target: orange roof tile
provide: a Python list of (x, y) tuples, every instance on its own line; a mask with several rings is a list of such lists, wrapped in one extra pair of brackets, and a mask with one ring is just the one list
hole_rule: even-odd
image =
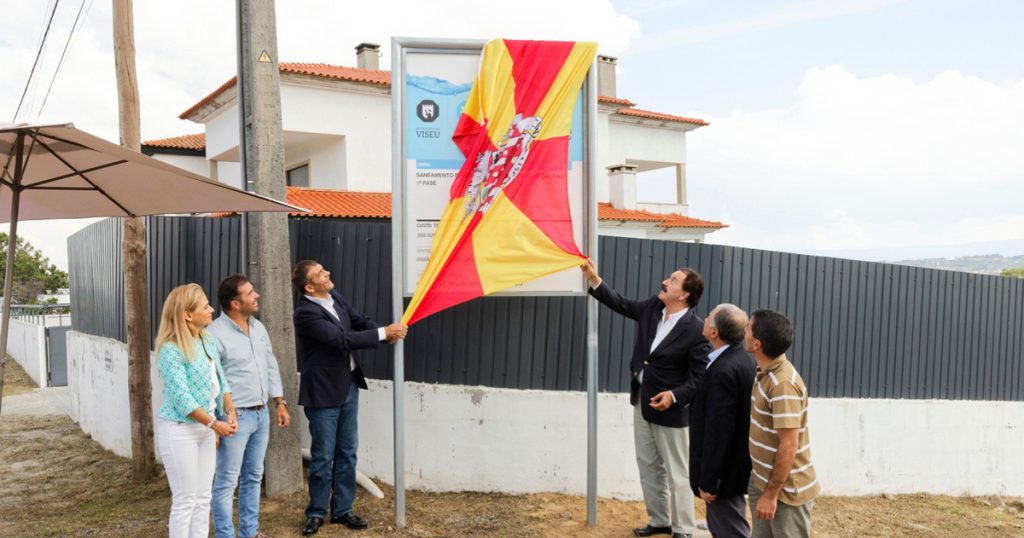
[(694, 124), (701, 126), (710, 125), (707, 121), (700, 119), (683, 117), (628, 107), (617, 110), (616, 114), (637, 117), (648, 119)]
[(360, 192), (292, 187), (287, 187), (286, 192), (287, 203), (308, 209), (310, 213), (291, 213), (299, 216), (340, 218), (391, 218), (391, 193)]
[[(308, 209), (310, 213), (291, 213), (296, 216), (331, 218), (363, 218), (386, 219), (391, 218), (391, 193), (361, 192), (293, 187), (288, 187), (286, 191), (287, 203)], [(641, 210), (626, 210), (613, 208), (609, 203), (598, 203), (599, 220), (611, 220), (656, 223), (658, 227), (673, 228), (702, 228), (719, 229), (727, 226), (719, 222), (707, 221), (675, 214), (659, 214)]]
[(600, 202), (598, 206), (599, 220), (614, 220), (638, 222), (657, 222), (659, 227), (672, 228), (707, 228), (720, 229), (728, 226), (719, 222), (703, 220), (676, 214), (668, 214), (654, 213), (642, 210), (619, 209), (612, 207), (610, 203)]
[(173, 137), (146, 141), (142, 142), (142, 146), (160, 148), (179, 149), (201, 151), (205, 150), (205, 133), (199, 133)]
[(636, 104), (627, 99), (623, 98), (619, 98), (610, 96), (602, 95), (598, 96), (598, 103), (605, 103), (621, 105), (627, 107), (632, 107)]

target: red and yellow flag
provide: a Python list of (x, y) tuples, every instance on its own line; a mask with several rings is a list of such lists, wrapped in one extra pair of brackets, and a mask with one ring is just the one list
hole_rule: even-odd
[(570, 42), (518, 41), (495, 39), (484, 45), (480, 68), (452, 138), (466, 158), (452, 186), (449, 200), (433, 239), (431, 255), (402, 321), (410, 325), (445, 308), (582, 264), (584, 258), (574, 241), (567, 189), (568, 146), (572, 114), (580, 89), (598, 48), (596, 43)]

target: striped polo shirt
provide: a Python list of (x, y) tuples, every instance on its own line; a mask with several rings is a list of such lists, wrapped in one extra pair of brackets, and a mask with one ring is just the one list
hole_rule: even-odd
[(796, 506), (803, 505), (817, 496), (820, 489), (811, 459), (807, 418), (808, 397), (804, 381), (784, 354), (772, 361), (764, 368), (758, 367), (752, 391), (751, 424), (749, 434), (749, 449), (752, 462), (752, 481), (757, 488), (764, 491), (771, 473), (779, 442), (777, 429), (799, 428), (798, 446), (791, 471), (779, 495), (779, 500), (787, 505)]

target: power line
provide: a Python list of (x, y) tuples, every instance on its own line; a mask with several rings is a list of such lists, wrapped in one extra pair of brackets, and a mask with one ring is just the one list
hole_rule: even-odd
[(60, 0), (56, 0), (52, 9), (41, 41), (27, 81), (19, 102), (18, 106), (12, 120), (13, 123), (19, 114), (26, 95), (28, 91), (41, 55), (56, 11), (59, 4)]
[[(75, 19), (61, 55), (42, 102), (37, 112), (36, 119), (40, 117), (45, 106), (56, 79), (60, 71), (66, 54), (74, 36), (79, 27), (78, 23), (86, 4), (86, 0), (82, 0), (81, 4)], [(84, 26), (84, 18), (83, 23)]]

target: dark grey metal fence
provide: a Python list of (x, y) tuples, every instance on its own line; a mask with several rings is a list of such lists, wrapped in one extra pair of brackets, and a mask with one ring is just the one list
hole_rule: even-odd
[[(728, 301), (745, 309), (770, 308), (785, 312), (795, 323), (797, 338), (789, 355), (804, 376), (814, 397), (1024, 400), (1020, 355), (1024, 345), (1024, 280), (713, 245), (601, 237), (598, 269), (610, 284), (629, 297), (654, 295), (662, 279), (676, 268), (690, 265), (704, 276), (707, 286), (697, 310), (703, 317), (713, 305)], [(464, 304), (430, 317), (414, 327), (406, 343), (406, 376), (413, 381), (553, 390), (584, 390), (584, 299), (579, 297), (490, 297)], [(328, 267), (339, 290), (364, 312), (382, 322), (390, 321), (390, 222), (292, 218), (290, 222), (293, 261), (312, 257)], [(219, 278), (238, 269), (239, 219), (150, 218), (150, 277), (152, 319), (155, 327), (164, 294), (176, 284), (198, 281), (211, 295)], [(123, 303), (120, 280), (120, 253), (109, 249), (120, 241), (120, 225), (109, 219), (84, 230), (68, 240), (76, 330), (123, 340)], [(600, 390), (621, 393), (628, 390), (628, 365), (635, 324), (602, 308), (600, 315)], [(369, 376), (386, 379), (391, 375), (390, 346), (362, 354)]]

